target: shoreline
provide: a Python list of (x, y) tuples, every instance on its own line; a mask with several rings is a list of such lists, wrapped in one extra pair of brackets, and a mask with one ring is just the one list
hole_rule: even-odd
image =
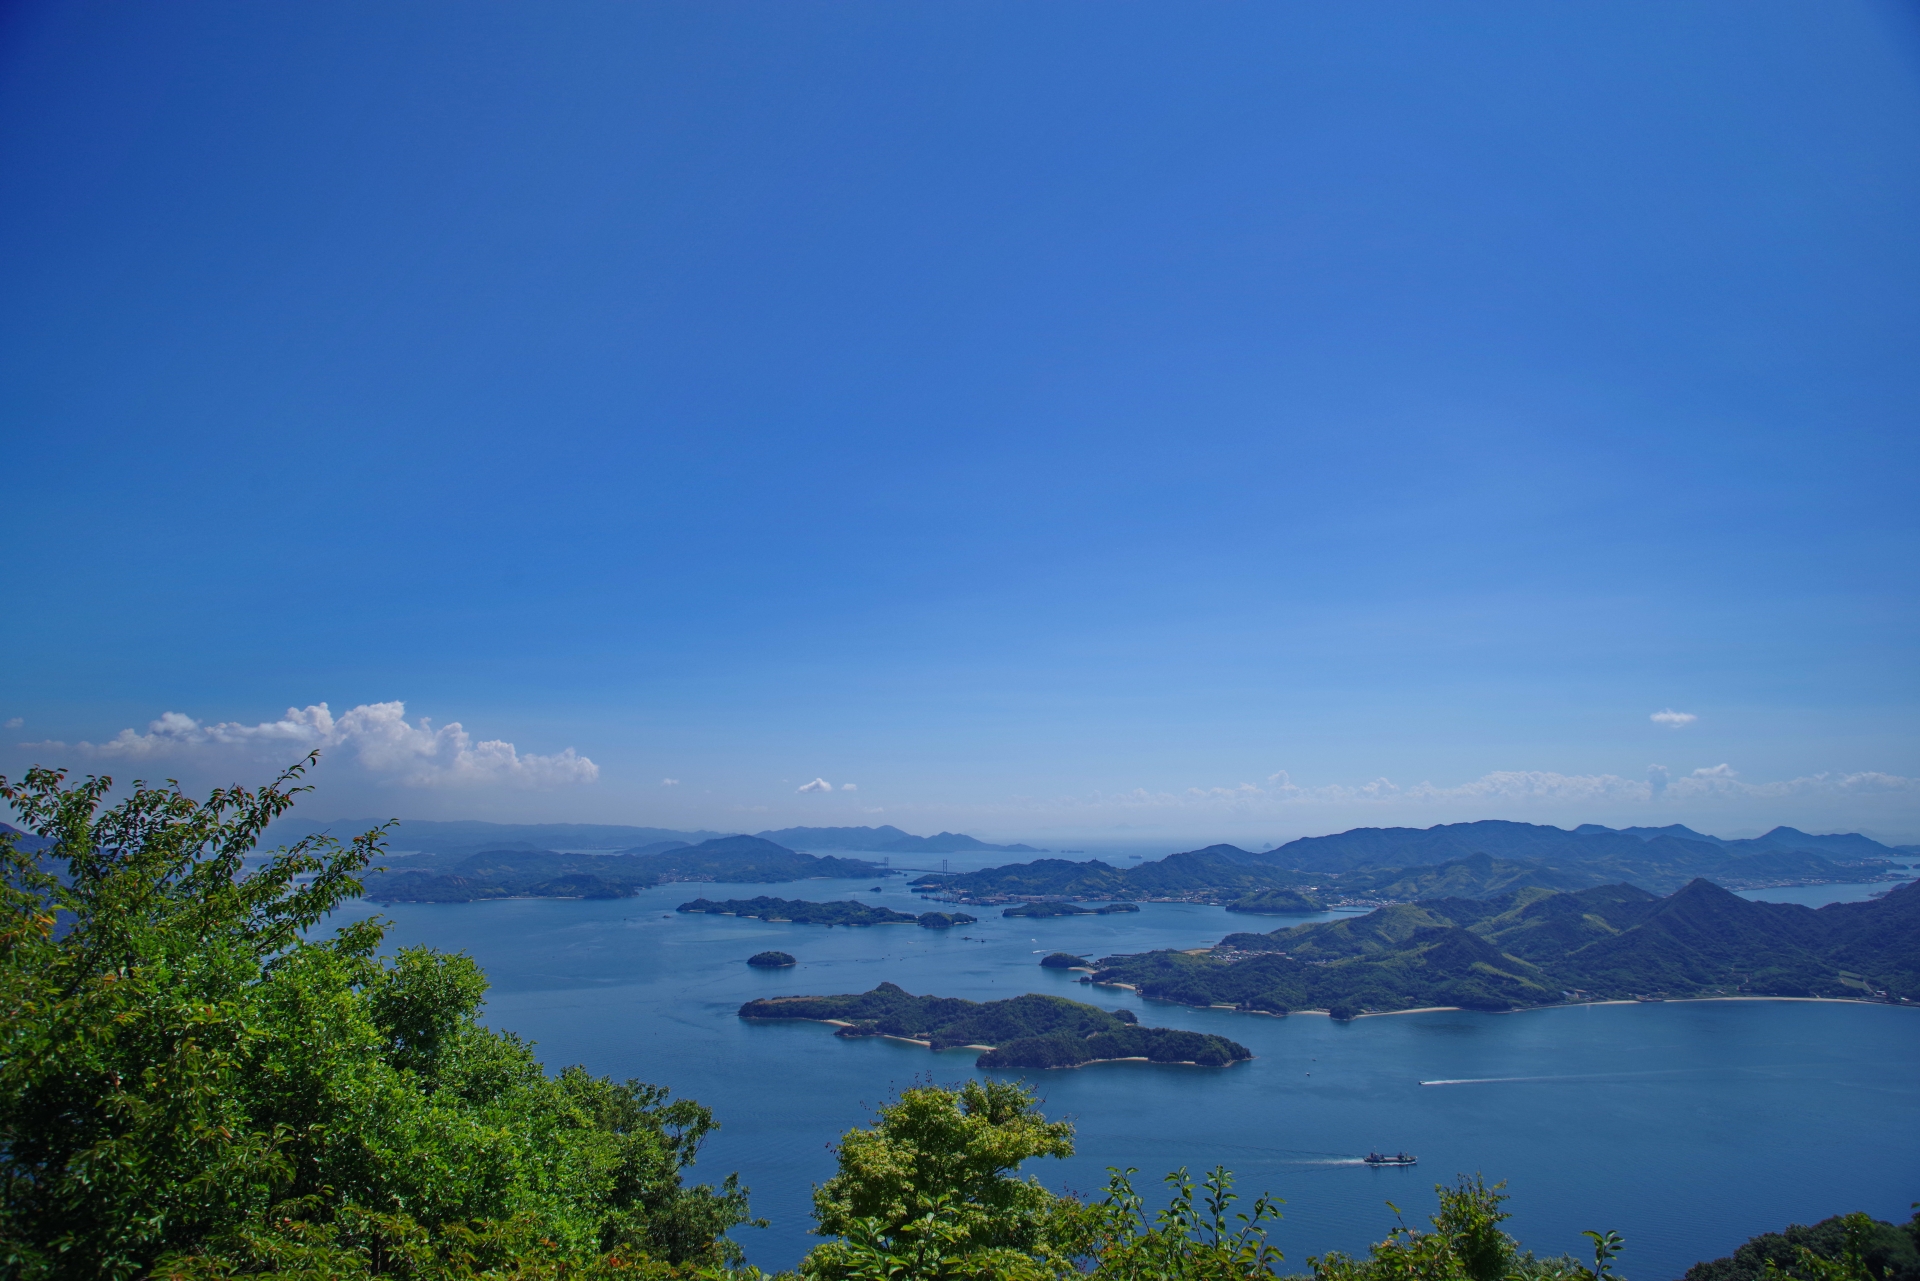
[[(1367, 1011), (1355, 1015), (1352, 1021), (1367, 1018), (1442, 1012), (1471, 1012), (1495, 1015), (1508, 1015), (1551, 1010), (1598, 1006), (1668, 1004), (1711, 1002), (1799, 1002), (1853, 1004), (1920, 1009), (1920, 1003), (1857, 998), (1754, 995), (1675, 996), (1652, 1001), (1627, 998), (1553, 1003), (1499, 1010), (1466, 1011), (1466, 1007), (1452, 1006), (1417, 1007), (1399, 1010)], [(1285, 1015), (1263, 1010), (1242, 1009), (1229, 1004), (1194, 1006), (1161, 998), (1140, 998), (1191, 1010), (1209, 1010), (1282, 1019), (1296, 1015), (1331, 1016), (1325, 1008), (1289, 1010)], [(1096, 986), (1125, 989), (1139, 994), (1133, 984), (1109, 983)]]

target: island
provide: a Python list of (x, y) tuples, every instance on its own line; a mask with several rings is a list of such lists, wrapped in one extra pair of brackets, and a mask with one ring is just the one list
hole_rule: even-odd
[(1876, 899), (1811, 907), (1746, 900), (1702, 878), (1663, 898), (1624, 883), (1568, 892), (1531, 887), (1488, 899), (1444, 898), (1383, 907), (1364, 915), (1259, 933), (1231, 933), (1212, 949), (1110, 956), (1097, 961), (1093, 983), (1131, 987), (1147, 998), (1273, 1014), (1322, 1009), (1336, 1017), (1430, 1007), (1502, 1010), (1599, 1000), (1759, 997), (1826, 998), (1909, 1004), (1920, 1001), (1920, 883), (1908, 883)]
[(838, 1025), (837, 1037), (887, 1037), (940, 1049), (971, 1048), (983, 1051), (975, 1061), (979, 1068), (1046, 1069), (1078, 1067), (1093, 1062), (1134, 1061), (1224, 1068), (1253, 1057), (1247, 1048), (1218, 1035), (1140, 1026), (1130, 1011), (1108, 1012), (1089, 1004), (1036, 993), (989, 1002), (911, 994), (887, 981), (867, 993), (763, 998), (740, 1006), (739, 1017), (748, 1020), (808, 1020)]
[(725, 915), (782, 923), (864, 926), (880, 924), (915, 924), (919, 920), (914, 915), (852, 901), (819, 903), (761, 896), (756, 898), (719, 901), (700, 898), (681, 904), (676, 909), (679, 913)]
[(937, 929), (945, 929), (960, 925), (976, 923), (978, 918), (965, 913), (928, 912), (920, 914), (916, 919), (919, 925), (924, 928)]
[(760, 951), (746, 961), (749, 966), (764, 968), (779, 968), (796, 966), (797, 962), (793, 955), (780, 951)]
[(1100, 908), (1090, 908), (1063, 901), (1044, 901), (1023, 904), (1007, 909), (1002, 913), (1003, 917), (1039, 918), (1095, 914), (1104, 915), (1135, 912), (1140, 910), (1136, 904), (1129, 902), (1114, 902)]
[(1042, 967), (1067, 969), (1086, 966), (1087, 962), (1085, 958), (1075, 955), (1062, 952), (1055, 952), (1042, 959), (1039, 963)]

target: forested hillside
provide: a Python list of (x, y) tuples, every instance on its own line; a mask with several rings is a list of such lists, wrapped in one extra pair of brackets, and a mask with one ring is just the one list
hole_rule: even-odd
[(1283, 1013), (1291, 1009), (1327, 1009), (1341, 1015), (1445, 1005), (1477, 1009), (1505, 1009), (1583, 999), (1751, 995), (1920, 1001), (1920, 883), (1909, 883), (1879, 899), (1812, 909), (1797, 905), (1747, 901), (1702, 879), (1663, 899), (1626, 884), (1566, 892), (1530, 888), (1487, 900), (1448, 898), (1384, 907), (1363, 916), (1260, 933), (1233, 933), (1205, 954), (1170, 951), (1108, 957), (1098, 962), (1094, 982), (1129, 984), (1151, 997), (1196, 1005), (1230, 1004), (1252, 1011)]

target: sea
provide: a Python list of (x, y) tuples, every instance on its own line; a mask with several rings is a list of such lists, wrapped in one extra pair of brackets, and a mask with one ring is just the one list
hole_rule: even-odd
[[(1075, 1156), (1031, 1162), (1025, 1170), (1056, 1190), (1099, 1196), (1113, 1167), (1131, 1170), (1149, 1197), (1167, 1172), (1226, 1167), (1247, 1199), (1265, 1191), (1285, 1200), (1275, 1239), (1293, 1272), (1327, 1251), (1361, 1252), (1401, 1222), (1420, 1227), (1435, 1207), (1434, 1185), (1471, 1173), (1506, 1185), (1511, 1232), (1538, 1254), (1585, 1253), (1584, 1229), (1621, 1231), (1627, 1243), (1618, 1270), (1636, 1281), (1668, 1281), (1758, 1233), (1856, 1210), (1901, 1223), (1920, 1196), (1920, 1009), (1844, 1002), (1753, 1000), (1591, 1005), (1500, 1014), (1442, 1011), (1363, 1017), (1344, 1024), (1306, 1013), (1281, 1018), (1152, 1002), (1037, 964), (1050, 951), (1090, 956), (1210, 945), (1227, 933), (1330, 917), (1249, 917), (1198, 904), (1143, 904), (1140, 913), (1033, 920), (984, 911), (978, 923), (944, 932), (903, 926), (829, 928), (674, 912), (687, 899), (771, 894), (929, 910), (899, 876), (764, 887), (672, 884), (623, 900), (513, 900), (449, 905), (353, 903), (341, 914), (387, 916), (392, 946), (423, 945), (473, 955), (492, 980), (485, 1020), (530, 1039), (550, 1070), (581, 1063), (594, 1073), (658, 1083), (710, 1107), (720, 1124), (690, 1176), (708, 1182), (737, 1171), (766, 1227), (735, 1229), (750, 1262), (770, 1271), (792, 1266), (811, 1245), (811, 1188), (834, 1173), (834, 1141), (906, 1086), (983, 1076), (972, 1051), (940, 1052), (886, 1039), (840, 1040), (826, 1024), (743, 1022), (737, 1008), (758, 996), (860, 992), (888, 980), (913, 992), (987, 1000), (1040, 991), (1133, 1011), (1142, 1023), (1222, 1034), (1251, 1048), (1254, 1059), (1223, 1070), (1126, 1062), (1025, 1074), (1050, 1116), (1074, 1123)], [(1886, 885), (1753, 891), (1747, 897), (1817, 904), (1868, 896)], [(800, 963), (781, 971), (749, 968), (745, 958), (766, 948), (791, 952)], [(1361, 1159), (1371, 1150), (1414, 1153), (1414, 1167), (1370, 1168)]]

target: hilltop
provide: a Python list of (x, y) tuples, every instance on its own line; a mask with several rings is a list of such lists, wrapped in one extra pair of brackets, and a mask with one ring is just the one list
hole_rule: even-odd
[(1445, 898), (1384, 907), (1360, 917), (1229, 936), (1203, 954), (1166, 951), (1102, 958), (1093, 981), (1131, 985), (1147, 996), (1195, 1005), (1229, 1004), (1248, 1010), (1326, 1009), (1339, 1014), (1445, 1005), (1476, 1009), (1509, 1009), (1575, 999), (1747, 995), (1920, 1001), (1920, 882), (1902, 886), (1879, 899), (1819, 908), (1749, 901), (1703, 879), (1663, 898), (1625, 884), (1565, 892), (1531, 887), (1488, 899)]

